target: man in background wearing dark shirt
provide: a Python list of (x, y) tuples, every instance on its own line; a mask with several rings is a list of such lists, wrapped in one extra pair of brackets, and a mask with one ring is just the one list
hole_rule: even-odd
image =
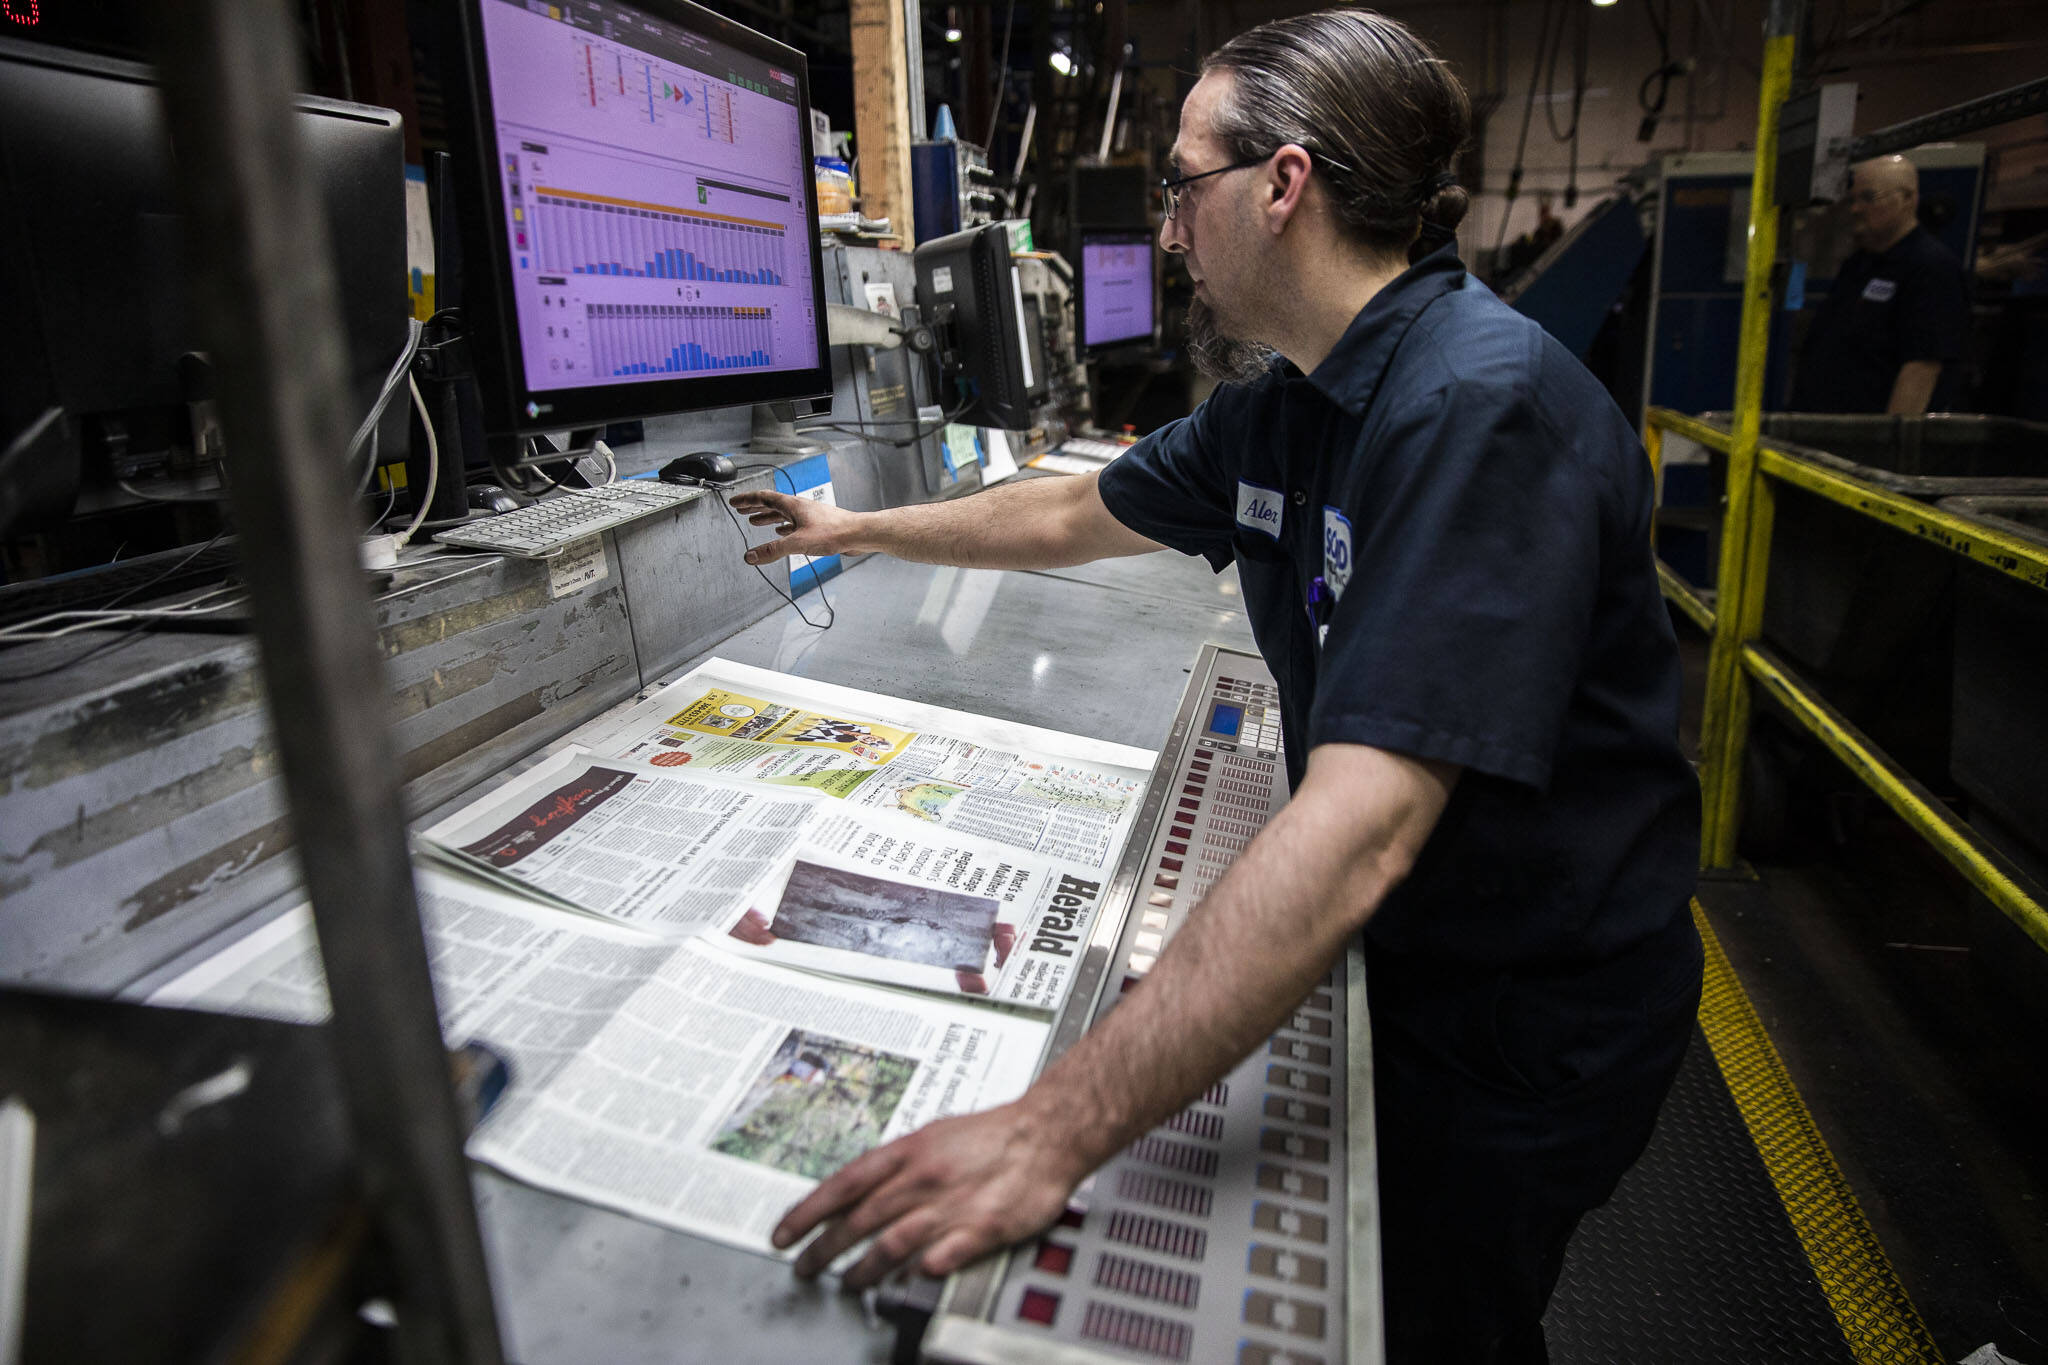
[(1803, 344), (1790, 407), (1795, 411), (1912, 414), (1949, 408), (1959, 386), (1958, 364), (1964, 353), (1970, 323), (1964, 273), (1959, 260), (1918, 224), (1918, 172), (1907, 158), (1892, 154), (1853, 167), (1849, 205), (1857, 251), (1845, 261)]

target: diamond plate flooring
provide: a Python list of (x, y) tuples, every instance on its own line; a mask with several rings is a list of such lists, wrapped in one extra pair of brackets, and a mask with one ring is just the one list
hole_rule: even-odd
[(1612, 1201), (1583, 1220), (1544, 1324), (1555, 1365), (1627, 1361), (1714, 1365), (1735, 1361), (1854, 1365), (1852, 1357), (1703, 1036), (1697, 1030), (1645, 1156), (1623, 1181)]

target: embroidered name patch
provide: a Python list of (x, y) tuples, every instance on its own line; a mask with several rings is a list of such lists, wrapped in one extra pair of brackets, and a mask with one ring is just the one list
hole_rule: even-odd
[(1262, 532), (1277, 541), (1281, 533), (1283, 496), (1279, 490), (1240, 480), (1238, 484), (1236, 521), (1238, 525)]
[(1335, 508), (1326, 505), (1323, 510), (1323, 528), (1325, 561), (1324, 578), (1335, 597), (1341, 599), (1350, 578), (1353, 558), (1351, 525), (1346, 517)]
[(1872, 278), (1864, 287), (1861, 297), (1866, 301), (1881, 303), (1889, 302), (1895, 297), (1897, 285), (1896, 281), (1877, 278)]

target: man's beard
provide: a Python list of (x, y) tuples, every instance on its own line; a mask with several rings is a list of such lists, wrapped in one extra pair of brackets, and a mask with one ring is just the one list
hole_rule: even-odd
[(1190, 358), (1198, 372), (1220, 384), (1254, 382), (1264, 374), (1275, 354), (1271, 349), (1259, 343), (1225, 335), (1214, 311), (1198, 297), (1190, 302), (1188, 310), (1188, 347)]

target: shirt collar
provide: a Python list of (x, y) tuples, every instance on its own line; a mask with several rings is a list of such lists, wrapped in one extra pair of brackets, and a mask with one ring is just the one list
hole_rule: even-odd
[(1466, 272), (1451, 243), (1425, 256), (1375, 294), (1358, 313), (1336, 345), (1308, 378), (1332, 401), (1355, 416), (1362, 415), (1372, 402), (1390, 359), (1410, 326), (1428, 305), (1462, 283)]

